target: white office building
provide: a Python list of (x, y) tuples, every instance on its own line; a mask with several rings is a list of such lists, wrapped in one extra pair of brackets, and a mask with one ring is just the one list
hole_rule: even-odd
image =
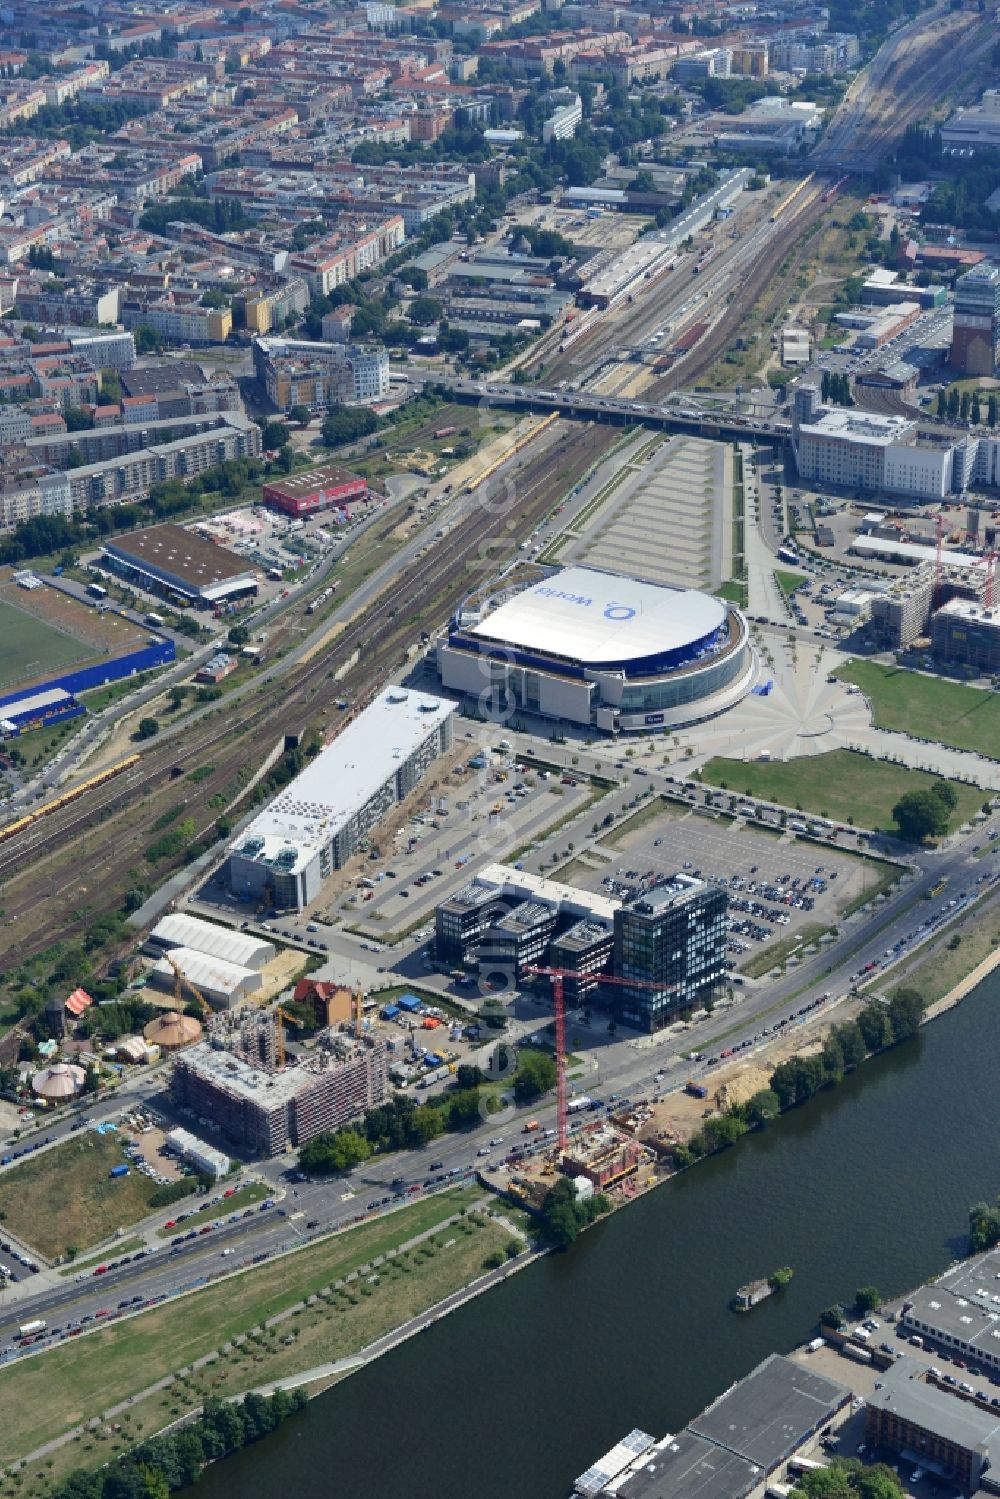
[(915, 439), (916, 423), (904, 417), (875, 415), (837, 407), (822, 409), (813, 421), (799, 423), (795, 435), (796, 459), (801, 480), (859, 490), (877, 491), (885, 487), (886, 451), (893, 445), (911, 442)]
[(258, 901), (263, 898), (280, 908), (302, 909), (318, 896), (324, 880), (351, 857), (389, 812), (413, 790), (434, 760), (452, 746), (455, 704), (412, 690), (392, 688), (385, 690), (260, 813), (230, 847), (228, 861), (230, 888), (240, 897)]

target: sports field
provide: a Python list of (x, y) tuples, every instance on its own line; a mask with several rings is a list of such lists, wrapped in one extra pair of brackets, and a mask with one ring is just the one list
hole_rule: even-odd
[(867, 661), (852, 660), (837, 673), (838, 678), (858, 685), (870, 700), (876, 727), (904, 732), (918, 738), (976, 752), (994, 759), (1000, 758), (1000, 694), (921, 674), (914, 671)]
[(53, 627), (44, 621), (0, 599), (0, 689), (12, 689), (21, 683), (44, 678), (95, 655), (92, 646)]

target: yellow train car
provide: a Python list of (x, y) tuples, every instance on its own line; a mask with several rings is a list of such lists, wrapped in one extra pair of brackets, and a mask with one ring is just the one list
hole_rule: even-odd
[(140, 754), (134, 754), (88, 778), (49, 802), (0, 829), (0, 843), (12, 840), (42, 819), (104, 784), (139, 763)]

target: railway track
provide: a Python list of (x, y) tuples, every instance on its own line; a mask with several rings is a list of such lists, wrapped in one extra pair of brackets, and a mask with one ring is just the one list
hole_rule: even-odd
[[(41, 822), (0, 850), (0, 877), (6, 925), (0, 937), (0, 959), (16, 946), (18, 960), (29, 958), (56, 940), (71, 940), (86, 930), (92, 905), (101, 911), (114, 908), (134, 882), (157, 817), (183, 799), (183, 813), (195, 816), (198, 837), (213, 827), (217, 814), (208, 803), (232, 791), (235, 776), (260, 758), (260, 746), (269, 746), (292, 724), (297, 730), (330, 710), (335, 700), (346, 694), (359, 706), (377, 691), (403, 659), (422, 622), (436, 622), (458, 601), (473, 579), (481, 581), (514, 552), (518, 539), (616, 438), (607, 428), (564, 431), (537, 459), (496, 480), (496, 491), (513, 481), (514, 500), (509, 521), (481, 496), (469, 499), (470, 508), (441, 541), (403, 570), (395, 587), (383, 593), (346, 626), (329, 650), (266, 684), (233, 725), (233, 708), (219, 707), (206, 717), (204, 731), (150, 747), (136, 771), (109, 785), (97, 799), (86, 797)], [(210, 755), (215, 769), (195, 789), (182, 776), (203, 767)], [(336, 681), (335, 667), (359, 652), (358, 664)], [(166, 877), (167, 864), (156, 875)]]

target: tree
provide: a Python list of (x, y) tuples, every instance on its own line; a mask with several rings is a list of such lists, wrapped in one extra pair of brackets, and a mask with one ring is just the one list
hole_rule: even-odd
[(855, 1309), (858, 1316), (862, 1317), (878, 1309), (882, 1303), (882, 1296), (876, 1287), (872, 1285), (867, 1285), (858, 1288), (855, 1297)]
[(953, 388), (948, 392), (947, 405), (947, 415), (949, 420), (954, 421), (958, 418), (960, 407), (960, 396), (958, 390)]
[(836, 1028), (836, 1034), (840, 1044), (843, 1057), (844, 1071), (849, 1071), (860, 1065), (865, 1059), (867, 1053), (864, 1038), (856, 1021), (849, 1021)]
[(554, 1059), (546, 1053), (533, 1050), (522, 1050), (519, 1055), (514, 1081), (514, 1095), (518, 1102), (529, 1102), (554, 1088), (556, 1081), (556, 1065)]
[(974, 1204), (969, 1213), (969, 1254), (976, 1254), (995, 1247), (1000, 1241), (1000, 1197), (993, 1206), (983, 1203)]
[(408, 312), (410, 322), (419, 326), (426, 326), (436, 322), (441, 318), (443, 311), (442, 303), (433, 297), (421, 294), (415, 297), (411, 303)]
[(925, 1006), (924, 996), (916, 989), (909, 987), (901, 987), (891, 997), (888, 1009), (894, 1043), (899, 1043), (917, 1034), (920, 1027)]
[(291, 408), (288, 414), (291, 421), (293, 421), (301, 428), (307, 427), (311, 419), (311, 414), (308, 407), (302, 404), (295, 404)]
[(894, 1039), (891, 1021), (887, 1007), (878, 1001), (872, 1001), (860, 1011), (857, 1022), (868, 1052), (877, 1052), (892, 1045)]
[(285, 423), (277, 420), (273, 420), (265, 423), (262, 430), (261, 439), (263, 448), (267, 450), (280, 450), (288, 444), (290, 439), (290, 432)]
[(781, 1108), (781, 1102), (777, 1094), (770, 1087), (759, 1091), (752, 1096), (743, 1107), (746, 1120), (750, 1127), (759, 1127), (778, 1116)]
[(160, 730), (159, 722), (154, 718), (150, 717), (143, 717), (139, 722), (136, 732), (136, 738), (142, 740), (149, 739), (156, 736)]
[(840, 1308), (836, 1306), (830, 1306), (821, 1312), (819, 1318), (820, 1326), (829, 1327), (836, 1329), (841, 1328), (844, 1324), (844, 1318)]
[(917, 843), (943, 835), (947, 829), (951, 809), (936, 788), (946, 783), (936, 783), (931, 788), (915, 789), (904, 794), (892, 808), (892, 816), (899, 830), (900, 836), (907, 841)]
[(991, 429), (997, 427), (998, 415), (998, 403), (997, 396), (991, 393), (988, 399), (987, 408), (987, 424)]

